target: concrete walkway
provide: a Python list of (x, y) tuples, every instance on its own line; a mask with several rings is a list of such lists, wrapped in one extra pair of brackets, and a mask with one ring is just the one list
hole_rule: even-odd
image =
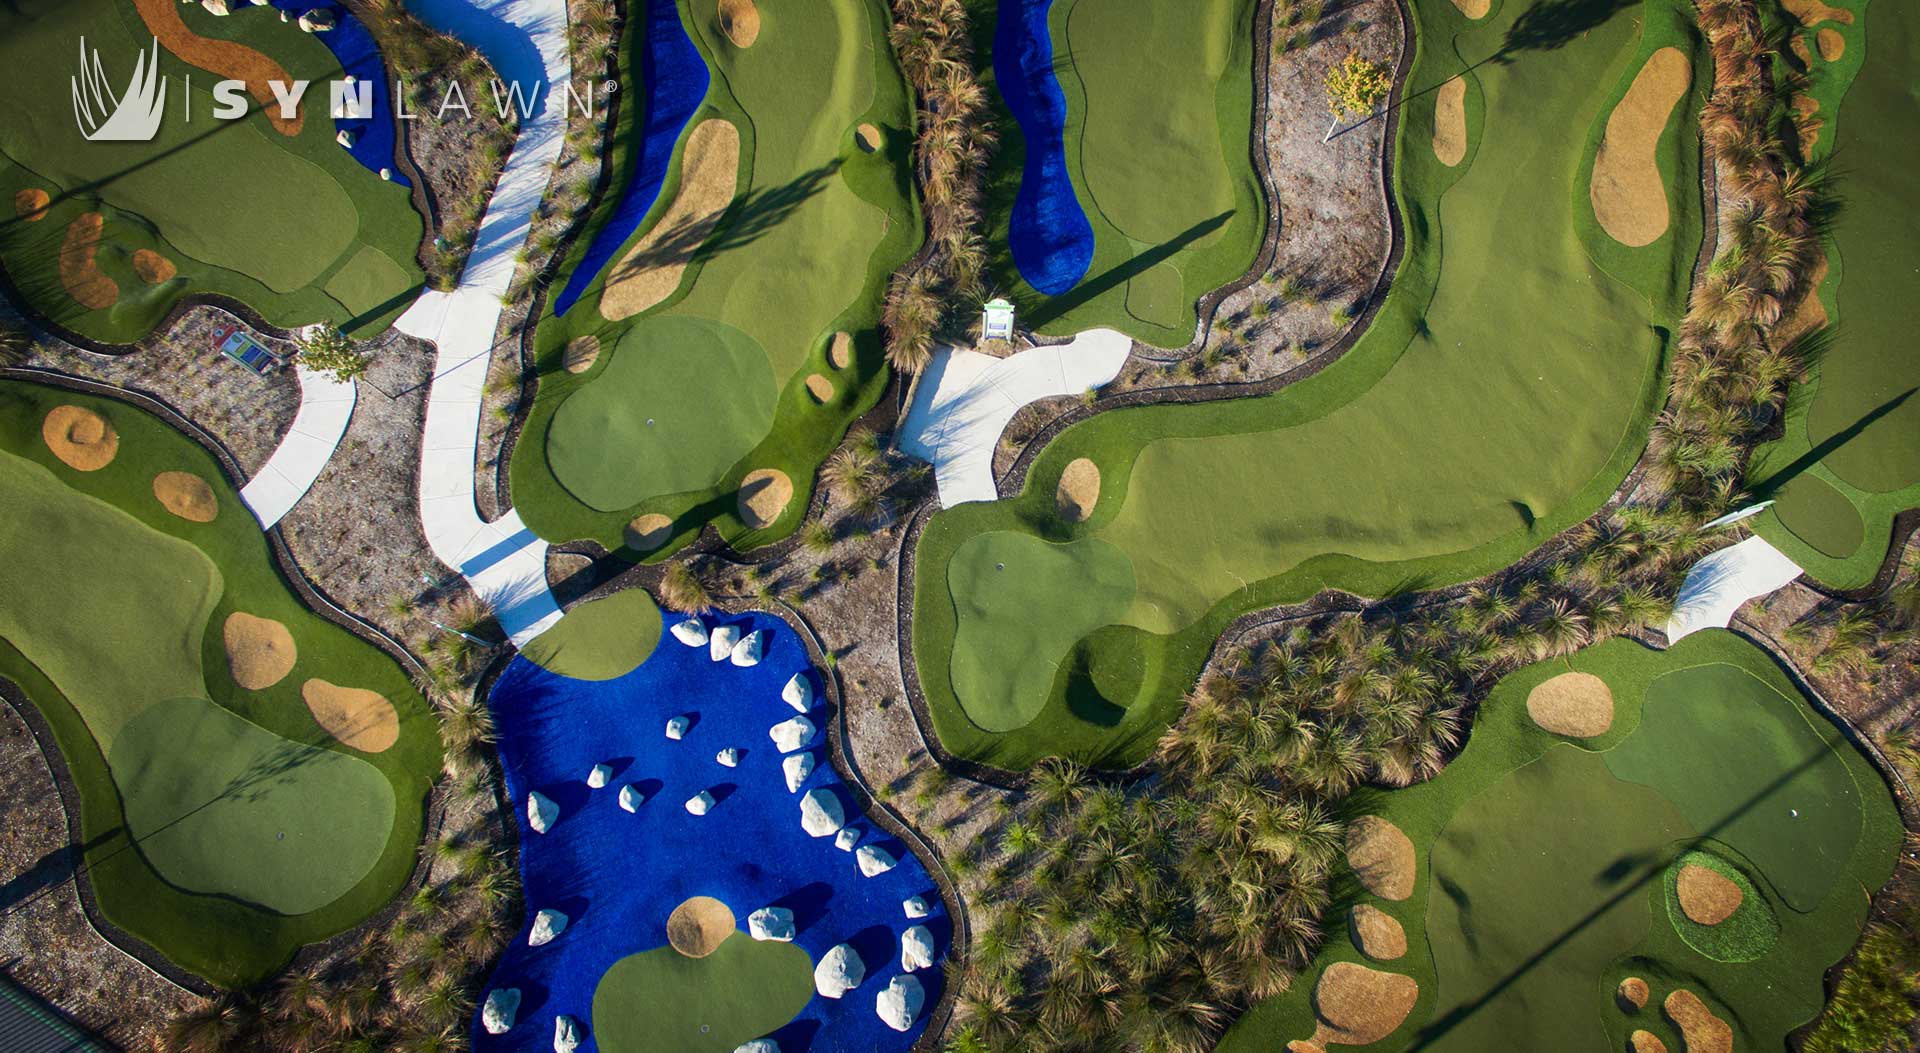
[(1071, 343), (1032, 348), (1004, 359), (944, 346), (937, 349), (901, 428), (901, 448), (933, 464), (942, 508), (973, 501), (993, 501), (999, 498), (993, 474), (993, 458), (999, 439), (1016, 412), (1028, 403), (1051, 396), (1079, 395), (1114, 379), (1130, 353), (1131, 339), (1113, 330), (1097, 329), (1081, 333)]
[(1665, 632), (1672, 643), (1694, 632), (1711, 627), (1726, 628), (1737, 610), (1749, 600), (1775, 592), (1799, 577), (1803, 569), (1761, 537), (1755, 536), (1705, 556), (1689, 570)]
[(337, 381), (329, 375), (296, 366), (302, 399), (291, 427), (265, 463), (240, 491), (241, 498), (265, 530), (277, 524), (312, 487), (338, 446), (349, 425), (358, 398), (354, 383)]

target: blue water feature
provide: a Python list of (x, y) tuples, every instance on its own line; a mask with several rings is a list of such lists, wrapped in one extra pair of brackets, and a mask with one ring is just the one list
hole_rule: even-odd
[[(475, 1015), (472, 1033), (475, 1053), (548, 1053), (557, 1015), (571, 1016), (588, 1031), (581, 1051), (599, 1051), (591, 1013), (595, 989), (610, 966), (631, 955), (667, 945), (665, 926), (672, 909), (691, 896), (713, 896), (730, 906), (742, 931), (752, 910), (772, 904), (795, 910), (797, 940), (815, 962), (839, 942), (853, 945), (867, 968), (865, 980), (839, 1001), (814, 995), (796, 1018), (770, 1034), (784, 1053), (884, 1053), (909, 1049), (945, 986), (941, 967), (916, 971), (928, 998), (913, 1029), (896, 1033), (875, 1015), (875, 998), (900, 971), (900, 933), (915, 923), (927, 925), (942, 959), (951, 945), (951, 923), (926, 869), (904, 845), (861, 816), (826, 758), (828, 712), (801, 643), (784, 621), (758, 614), (713, 620), (764, 633), (764, 660), (749, 669), (709, 661), (707, 647), (686, 648), (668, 633), (638, 670), (608, 682), (570, 680), (517, 657), (494, 685), (489, 698), (520, 839), (528, 925), (538, 909), (556, 908), (570, 919), (560, 937), (539, 948), (528, 947), (524, 928), (505, 952), (486, 988), (518, 987), (523, 998), (514, 1027), (503, 1036), (488, 1035)], [(817, 767), (797, 793), (790, 793), (768, 729), (796, 714), (780, 697), (788, 678), (805, 670), (814, 683)], [(853, 854), (801, 829), (799, 798), (816, 787), (835, 787), (861, 844), (879, 844), (900, 863), (873, 879), (861, 876)], [(532, 832), (524, 812), (529, 790), (538, 790), (559, 805), (558, 819), (544, 835)], [(647, 799), (631, 815), (618, 807), (618, 793), (625, 784), (638, 787)], [(705, 789), (719, 801), (707, 816), (692, 816), (683, 803)], [(922, 895), (933, 914), (917, 922), (904, 915), (903, 900)], [(678, 714), (692, 719), (683, 741), (665, 739), (666, 722)], [(614, 770), (608, 786), (590, 790), (585, 779), (598, 762)], [(727, 746), (744, 751), (737, 768), (718, 765), (714, 755)], [(647, 1050), (608, 1050), (604, 1053), (676, 1053), (664, 1042)]]
[[(345, 73), (371, 85), (373, 106), (369, 117), (334, 119), (335, 129), (353, 132), (354, 145), (348, 152), (369, 171), (391, 170), (391, 181), (402, 186), (411, 186), (396, 164), (397, 135), (393, 114), (393, 84), (370, 32), (344, 5), (310, 0), (271, 0), (272, 6), (296, 19), (306, 12), (322, 9), (332, 12), (336, 20), (336, 28), (313, 36), (325, 44)], [(329, 84), (314, 83), (304, 105), (325, 111), (330, 105)]]
[(555, 315), (564, 315), (587, 290), (652, 209), (666, 179), (675, 142), (705, 97), (711, 80), (707, 64), (683, 27), (677, 4), (668, 0), (647, 0), (638, 68), (638, 103), (642, 108), (641, 135), (628, 183), (611, 215), (596, 235), (554, 302)]
[(1068, 292), (1085, 276), (1094, 254), (1094, 234), (1071, 183), (1065, 156), (1066, 101), (1054, 71), (1054, 55), (1048, 22), (1052, 0), (999, 0), (993, 55), (997, 87), (1020, 128), (1026, 148), (1022, 179), (1011, 214), (1009, 236), (1011, 252), (1021, 276), (1037, 290), (1051, 296)]

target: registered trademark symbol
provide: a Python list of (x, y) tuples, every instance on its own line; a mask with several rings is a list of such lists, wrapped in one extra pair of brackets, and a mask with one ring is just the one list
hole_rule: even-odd
[(618, 91), (619, 85), (618, 80), (610, 79), (605, 82), (604, 89), (609, 93), (613, 93)]

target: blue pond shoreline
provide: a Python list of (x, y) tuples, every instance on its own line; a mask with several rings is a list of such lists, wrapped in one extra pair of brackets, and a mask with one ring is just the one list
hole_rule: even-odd
[[(335, 29), (312, 35), (329, 49), (345, 73), (372, 85), (372, 114), (364, 118), (335, 118), (335, 129), (354, 133), (355, 145), (348, 151), (360, 165), (377, 174), (383, 168), (389, 169), (392, 182), (403, 187), (412, 186), (397, 165), (397, 135), (394, 119), (392, 81), (372, 35), (352, 13), (342, 4), (307, 0), (270, 0), (271, 6), (296, 18), (312, 10), (327, 10), (336, 17)], [(328, 84), (315, 84), (305, 106), (331, 107)]]
[(1022, 277), (1038, 291), (1053, 297), (1069, 291), (1085, 277), (1096, 247), (1093, 231), (1073, 188), (1065, 157), (1066, 102), (1054, 70), (1054, 52), (1048, 21), (1053, 0), (1000, 0), (993, 49), (995, 80), (1001, 96), (1020, 127), (1026, 149), (1021, 183), (1011, 212), (1009, 238), (1012, 255)]
[[(623, 677), (601, 683), (568, 679), (516, 657), (491, 690), (488, 700), (499, 730), (499, 749), (520, 835), (526, 918), (484, 990), (517, 986), (524, 996), (514, 1028), (503, 1036), (488, 1035), (475, 1015), (472, 1032), (475, 1053), (545, 1053), (552, 1048), (555, 1016), (570, 1015), (587, 1030), (583, 1053), (600, 1050), (592, 1017), (594, 992), (607, 970), (624, 957), (667, 945), (665, 923), (675, 906), (694, 895), (714, 896), (732, 908), (743, 940), (749, 913), (768, 904), (795, 910), (799, 946), (816, 962), (837, 943), (851, 943), (867, 967), (865, 981), (838, 1001), (814, 995), (797, 1017), (771, 1034), (784, 1053), (880, 1053), (910, 1049), (942, 994), (945, 973), (937, 966), (914, 973), (927, 990), (926, 1006), (910, 1031), (895, 1033), (876, 1016), (874, 998), (900, 972), (900, 934), (913, 924), (926, 924), (943, 959), (951, 943), (951, 924), (932, 878), (907, 847), (860, 815), (844, 785), (837, 792), (861, 844), (879, 844), (900, 862), (874, 879), (861, 876), (853, 854), (801, 830), (799, 798), (814, 788), (841, 786), (826, 753), (829, 711), (800, 641), (783, 621), (766, 614), (707, 619), (764, 634), (764, 660), (749, 669), (710, 661), (706, 647), (687, 648), (666, 633), (647, 662)], [(813, 682), (816, 768), (798, 792), (790, 793), (768, 729), (796, 714), (780, 697), (788, 678), (805, 670)], [(529, 948), (525, 936), (535, 911), (551, 907), (568, 915), (566, 931), (544, 947)], [(559, 805), (559, 818), (545, 835), (528, 828), (524, 803), (536, 789)], [(719, 800), (704, 818), (690, 815), (683, 803), (705, 789)], [(634, 815), (618, 808), (620, 787), (632, 784), (647, 796)], [(901, 903), (914, 895), (925, 897), (932, 915), (918, 921), (905, 917)], [(680, 714), (693, 720), (683, 741), (665, 739), (665, 722)], [(585, 778), (597, 762), (614, 769), (607, 787), (589, 790)], [(721, 767), (714, 754), (730, 745), (743, 751), (737, 768)], [(646, 1050), (612, 1049), (605, 1053), (675, 1053), (664, 1041)]]

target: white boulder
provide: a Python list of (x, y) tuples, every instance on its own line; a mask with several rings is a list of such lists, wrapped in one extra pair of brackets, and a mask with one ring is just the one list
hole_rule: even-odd
[(793, 675), (782, 690), (782, 699), (799, 713), (805, 714), (811, 708), (812, 694), (811, 682), (804, 671)]
[(728, 659), (740, 637), (739, 629), (735, 626), (723, 625), (714, 628), (709, 635), (709, 656), (711, 661), (718, 662)]
[(311, 33), (319, 33), (332, 31), (337, 26), (337, 19), (332, 11), (324, 9), (313, 9), (299, 16), (299, 25), (302, 30)]
[(597, 789), (605, 787), (611, 779), (612, 769), (607, 764), (596, 764), (590, 771), (586, 781), (590, 788)]
[(810, 752), (800, 752), (787, 756), (782, 763), (786, 784), (790, 793), (797, 792), (814, 770), (816, 763), (814, 755)]
[(860, 847), (856, 853), (857, 863), (863, 876), (872, 877), (888, 872), (897, 865), (897, 860), (882, 848), (869, 844)]
[(498, 1035), (506, 1033), (513, 1027), (522, 998), (522, 992), (516, 988), (498, 988), (489, 993), (482, 1007), (482, 1025), (489, 1034)]
[(925, 991), (917, 977), (902, 974), (893, 978), (886, 989), (876, 997), (876, 1013), (889, 1027), (898, 1032), (908, 1031), (917, 1019), (925, 1003)]
[(748, 921), (750, 935), (756, 941), (790, 942), (795, 938), (796, 930), (792, 911), (786, 908), (774, 907), (764, 907), (750, 914)]
[(645, 800), (644, 794), (631, 784), (622, 787), (619, 793), (618, 802), (620, 808), (630, 813), (634, 813)]
[(565, 914), (552, 908), (546, 908), (538, 911), (535, 916), (528, 939), (529, 946), (538, 947), (549, 943), (565, 930), (569, 920)]
[(342, 129), (336, 135), (336, 141), (339, 146), (351, 150), (356, 144), (354, 133), (350, 130)]
[(908, 972), (932, 968), (935, 962), (935, 944), (930, 932), (924, 925), (913, 925), (901, 934), (901, 956), (902, 968)]
[(707, 628), (697, 617), (691, 617), (672, 626), (671, 631), (674, 637), (682, 644), (689, 647), (696, 647), (708, 644), (709, 636)]
[(672, 717), (666, 722), (665, 735), (667, 739), (677, 741), (682, 740), (690, 724), (689, 720), (685, 715)]
[(543, 834), (549, 830), (558, 817), (559, 809), (556, 803), (537, 791), (529, 791), (526, 810), (529, 826), (537, 833)]
[(579, 1023), (569, 1016), (562, 1015), (556, 1018), (553, 1045), (554, 1053), (573, 1053), (578, 1049), (584, 1038), (584, 1032)]
[(827, 788), (818, 788), (803, 796), (800, 804), (802, 828), (812, 837), (825, 837), (836, 833), (846, 824), (843, 807), (837, 795)]
[(738, 767), (740, 752), (737, 748), (729, 747), (719, 751), (715, 758), (717, 763), (725, 767), (731, 768)]
[(715, 805), (716, 801), (710, 792), (703, 790), (685, 803), (685, 807), (688, 812), (696, 816), (703, 816), (709, 813)]
[(733, 1053), (781, 1053), (779, 1045), (772, 1039), (762, 1038), (749, 1041), (736, 1047)]
[(847, 943), (837, 945), (824, 955), (814, 970), (816, 991), (825, 998), (839, 999), (848, 991), (858, 986), (865, 978), (865, 967), (858, 955)]
[(748, 634), (733, 647), (730, 653), (731, 664), (737, 667), (754, 667), (761, 661), (763, 650), (763, 640), (761, 632), (756, 630)]
[(796, 716), (771, 728), (769, 732), (770, 737), (781, 753), (790, 753), (800, 749), (811, 743), (817, 730), (814, 724), (805, 716)]
[(835, 838), (835, 847), (842, 851), (852, 851), (859, 841), (859, 832), (851, 827), (845, 827), (839, 831)]
[(201, 6), (212, 15), (224, 17), (230, 15), (232, 10), (229, 0), (201, 0)]
[(930, 912), (928, 904), (924, 898), (916, 895), (904, 901), (902, 905), (906, 918), (917, 919), (927, 917)]

